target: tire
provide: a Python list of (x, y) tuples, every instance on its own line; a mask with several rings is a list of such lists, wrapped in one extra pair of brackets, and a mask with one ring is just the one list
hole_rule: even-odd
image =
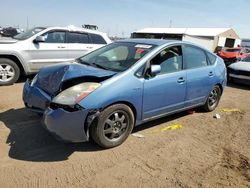
[(13, 61), (9, 59), (5, 58), (0, 58), (0, 86), (9, 85), (11, 85), (17, 81), (20, 75), (20, 70), (17, 64)]
[(102, 111), (97, 120), (96, 123), (91, 125), (90, 128), (90, 133), (91, 137), (95, 143), (104, 148), (110, 148), (115, 147), (123, 143), (127, 138), (131, 132), (134, 126), (134, 115), (132, 111), (127, 105), (121, 104), (116, 104), (109, 107)]
[(215, 86), (214, 87), (211, 92), (210, 92), (205, 104), (204, 103), (203, 109), (208, 112), (209, 112), (213, 111), (216, 108), (219, 103), (222, 91), (221, 90), (219, 86), (217, 85)]

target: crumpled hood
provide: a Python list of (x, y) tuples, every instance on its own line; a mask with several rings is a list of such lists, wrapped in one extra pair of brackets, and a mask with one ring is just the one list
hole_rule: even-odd
[(97, 78), (112, 76), (117, 73), (116, 72), (110, 71), (89, 66), (77, 63), (61, 63), (58, 65), (56, 65), (48, 67), (41, 69), (39, 73), (38, 74), (38, 78), (36, 84), (36, 86), (40, 88), (51, 95), (53, 95), (59, 91), (62, 83), (65, 81), (75, 78), (88, 76), (99, 77)]
[(16, 43), (18, 40), (11, 38), (0, 38), (0, 44), (7, 44)]
[(238, 62), (234, 63), (229, 66), (231, 69), (245, 71), (249, 71), (250, 73), (250, 62)]

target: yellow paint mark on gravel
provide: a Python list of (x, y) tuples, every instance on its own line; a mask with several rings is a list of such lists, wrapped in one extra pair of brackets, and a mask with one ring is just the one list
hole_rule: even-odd
[(182, 125), (178, 123), (174, 124), (161, 128), (160, 129), (161, 132), (172, 130), (181, 129), (182, 127)]
[(228, 108), (224, 108), (220, 110), (223, 112), (241, 112), (241, 110), (237, 108), (231, 108), (233, 109)]
[(168, 131), (180, 129), (183, 127), (180, 123), (174, 123), (167, 126), (163, 127), (161, 127), (160, 128), (150, 131), (150, 133), (156, 133)]

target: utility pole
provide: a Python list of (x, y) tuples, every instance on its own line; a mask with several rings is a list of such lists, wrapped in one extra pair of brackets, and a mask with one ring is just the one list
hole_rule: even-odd
[(29, 28), (29, 19), (27, 15), (26, 26), (26, 32)]
[(170, 19), (169, 24), (169, 28), (173, 27), (172, 26), (172, 19)]

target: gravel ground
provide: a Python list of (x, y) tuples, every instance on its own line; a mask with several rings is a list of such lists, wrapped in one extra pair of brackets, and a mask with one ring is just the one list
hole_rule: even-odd
[[(26, 110), (21, 99), (23, 83), (18, 83), (12, 86), (0, 87), (0, 187), (75, 187), (201, 187), (250, 187), (250, 88), (233, 85), (226, 88), (220, 103), (216, 110), (210, 113), (205, 113), (198, 110), (194, 113), (184, 112), (154, 121), (135, 128), (134, 133), (141, 134), (144, 138), (139, 138), (131, 135), (125, 143), (118, 147), (112, 149), (104, 150), (92, 143), (64, 144), (54, 139), (42, 126), (40, 117)], [(223, 108), (236, 109), (236, 112), (222, 112)], [(220, 119), (212, 118), (216, 113), (220, 115)], [(176, 125), (175, 129), (171, 130), (168, 126)]]

